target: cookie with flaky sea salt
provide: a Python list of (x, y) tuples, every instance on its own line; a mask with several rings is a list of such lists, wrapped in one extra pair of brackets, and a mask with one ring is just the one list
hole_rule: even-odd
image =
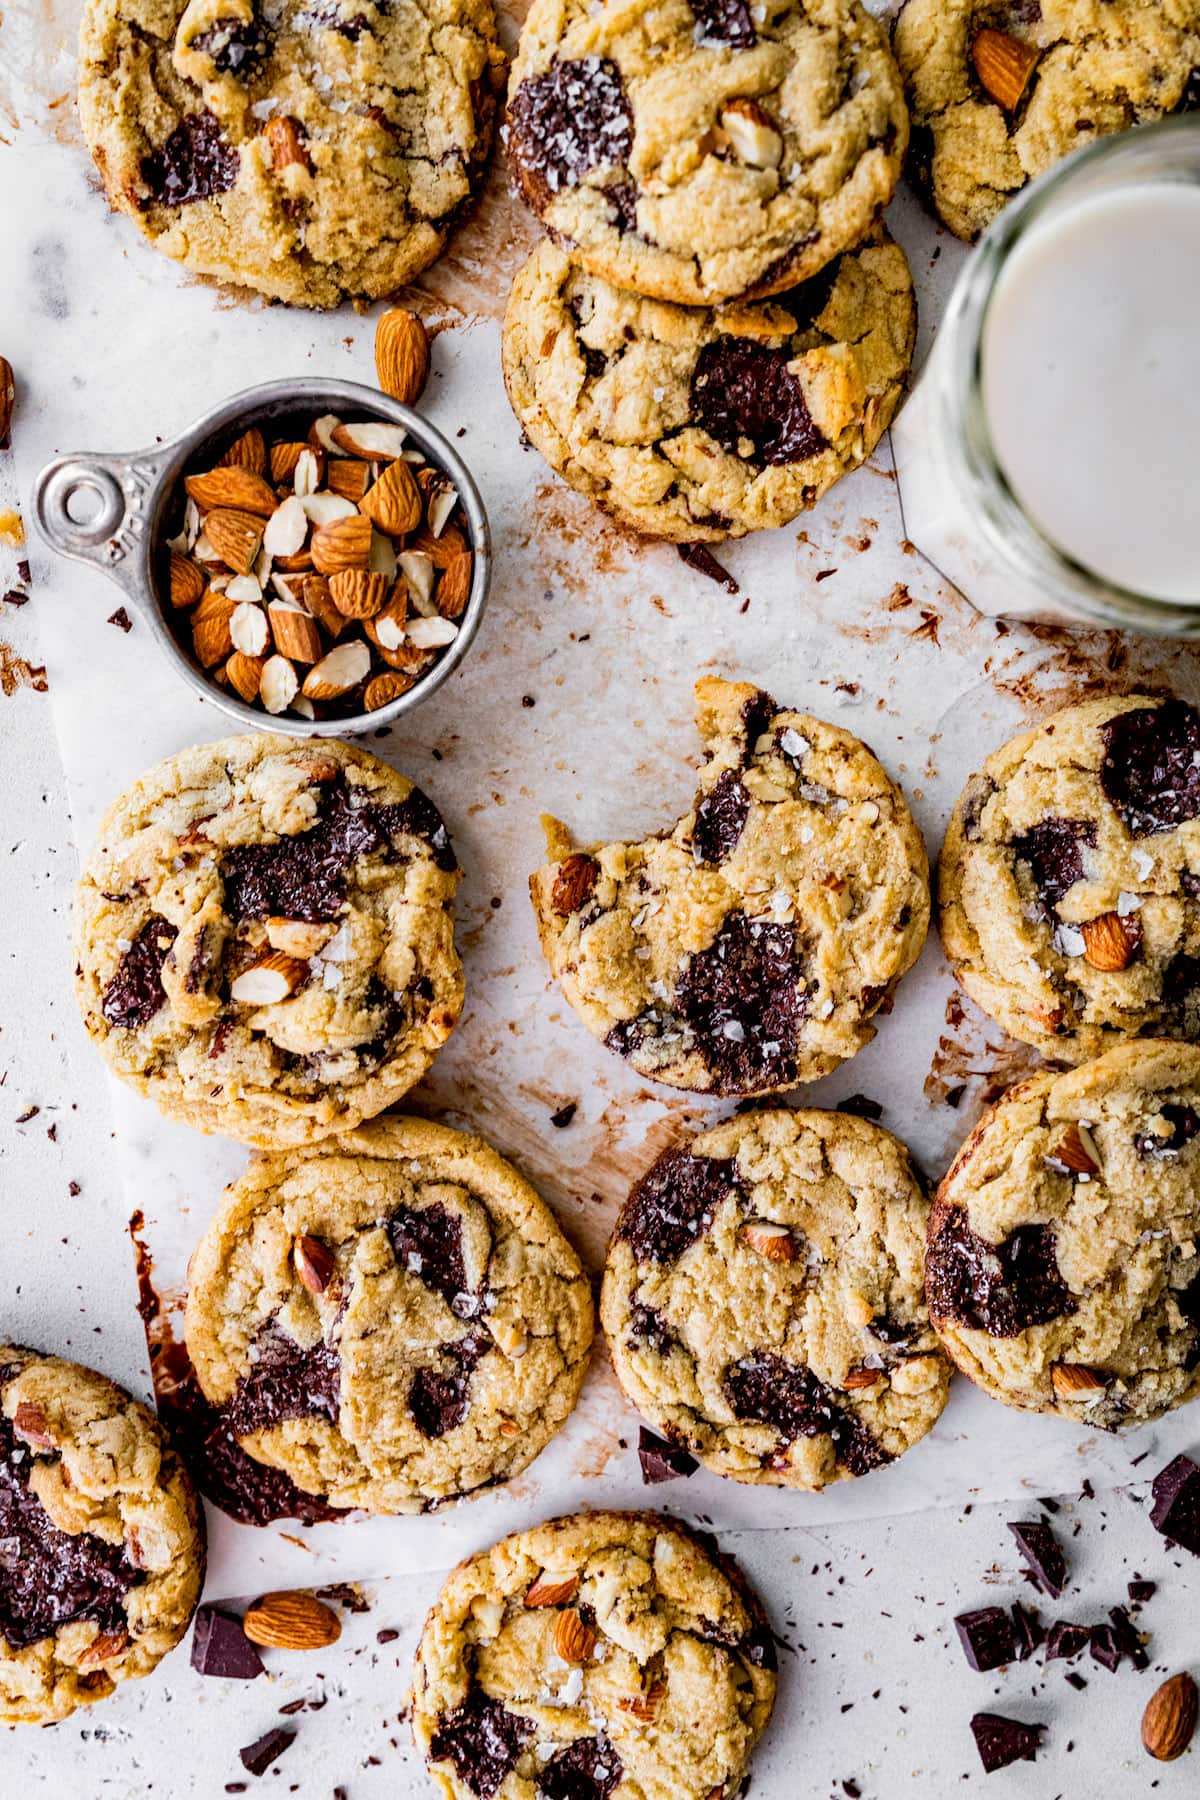
[(113, 207), (131, 216), (154, 246), (197, 272), (245, 285), (292, 304), (331, 308), (347, 297), (376, 298), (393, 292), (432, 262), (479, 181), (490, 144), (503, 63), (490, 0), (258, 0), (86, 0), (79, 47), (80, 122)]
[(590, 1286), (576, 1255), (535, 1190), (483, 1140), (424, 1120), (390, 1117), (306, 1151), (257, 1159), (230, 1189), (191, 1261), (186, 1318), (187, 1348), (205, 1397), (220, 1410), (222, 1429), (251, 1457), (285, 1473), (301, 1493), (319, 1496), (334, 1507), (412, 1513), (509, 1478), (527, 1466), (569, 1416), (584, 1379), (594, 1323)]
[(942, 1183), (930, 1215), (926, 1276), (929, 1313), (951, 1357), (970, 1378), (1004, 1403), (1110, 1429), (1144, 1423), (1200, 1395), (1200, 1048), (1165, 1038), (1118, 1046), (1078, 1069), (1031, 1078), (1008, 1091), (969, 1137)]
[(519, 191), (550, 232), (591, 274), (631, 291), (693, 306), (771, 294), (807, 279), (866, 234), (890, 199), (906, 149), (908, 122), (901, 81), (883, 26), (853, 0), (657, 0), (653, 6), (579, 0), (534, 0), (523, 27), (509, 94), (505, 133), (510, 164)]
[(206, 1562), (203, 1515), (184, 1467), (152, 1413), (107, 1378), (69, 1361), (0, 1342), (0, 1724), (50, 1724), (112, 1694), (120, 1682), (143, 1677), (182, 1639), (199, 1597)]
[(929, 1432), (946, 1402), (951, 1369), (928, 1322), (923, 1293), (927, 1201), (904, 1146), (874, 1123), (840, 1113), (763, 1109), (732, 1119), (661, 1155), (625, 1201), (609, 1248), (600, 1311), (618, 1379), (633, 1404), (655, 1429), (717, 1473), (740, 1481), (814, 1489), (885, 1466)]
[(902, 795), (867, 746), (842, 729), (785, 708), (754, 686), (705, 677), (696, 684), (696, 719), (707, 753), (694, 803), (672, 830), (646, 839), (573, 850), (566, 827), (547, 821), (550, 860), (530, 880), (542, 950), (566, 997), (590, 1031), (639, 1073), (676, 1087), (735, 1097), (775, 1093), (829, 1073), (873, 1038), (871, 1019), (921, 952), (929, 917), (928, 873), (923, 843)]
[(504, 371), (510, 402), (528, 438), (568, 483), (638, 531), (681, 541), (716, 540), (787, 522), (868, 457), (897, 409), (911, 360), (916, 312), (908, 266), (902, 249), (879, 230), (783, 300), (707, 310), (640, 298), (586, 272), (550, 242), (538, 248), (519, 273), (510, 296), (503, 337)]
[(1193, 0), (955, 0), (906, 0), (895, 25), (893, 41), (913, 118), (909, 166), (951, 231), (971, 241), (992, 222), (1012, 195), (1070, 153), (1099, 138), (1197, 105), (1200, 58), (1200, 6)]
[(86, 1026), (113, 1071), (170, 1115), (198, 1128), (270, 1147), (306, 1144), (383, 1112), (419, 1080), (456, 1023), (464, 994), (451, 911), (459, 871), (441, 815), (422, 790), (367, 751), (330, 739), (308, 745), (252, 734), (186, 750), (151, 769), (115, 803), (103, 820), (78, 889), (75, 916), (76, 992)]
[(994, 753), (968, 783), (955, 809), (942, 852), (939, 885), (941, 934), (947, 954), (966, 991), (1011, 1033), (1059, 1062), (1081, 1062), (1129, 1036), (1148, 1034), (1200, 1039), (1200, 712), (1179, 700), (1134, 695), (1095, 700), (1063, 710)]
[(762, 1608), (737, 1569), (713, 1541), (652, 1513), (592, 1512), (559, 1518), (507, 1538), (458, 1564), (429, 1615), (415, 1663), (413, 1732), (435, 1782), (447, 1800), (615, 1800), (714, 1800), (738, 1793), (753, 1749), (770, 1718), (776, 1689), (776, 1648)]

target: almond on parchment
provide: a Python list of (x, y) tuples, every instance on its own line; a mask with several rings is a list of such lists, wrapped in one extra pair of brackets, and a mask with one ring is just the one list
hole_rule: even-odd
[(971, 43), (970, 54), (978, 78), (989, 95), (1006, 111), (1011, 113), (1016, 109), (1041, 54), (1038, 48), (998, 29), (987, 27), (977, 33)]
[(430, 358), (428, 334), (422, 320), (406, 308), (393, 308), (383, 313), (378, 321), (375, 336), (375, 362), (380, 389), (402, 404), (412, 406), (419, 400), (428, 378)]
[(372, 535), (371, 519), (357, 512), (320, 526), (313, 537), (311, 547), (314, 566), (318, 572), (331, 576), (341, 570), (368, 567)]
[(407, 463), (398, 460), (389, 464), (359, 502), (359, 509), (383, 532), (393, 536), (403, 536), (416, 528), (422, 518), (422, 502), (421, 491)]
[(271, 1592), (258, 1599), (246, 1612), (242, 1624), (246, 1636), (260, 1646), (280, 1649), (305, 1650), (327, 1648), (337, 1641), (341, 1634), (340, 1622), (335, 1612), (314, 1596), (301, 1592)]
[(1171, 1761), (1182, 1755), (1192, 1740), (1200, 1713), (1200, 1697), (1195, 1680), (1187, 1671), (1181, 1671), (1164, 1682), (1149, 1699), (1143, 1714), (1141, 1732), (1144, 1749), (1158, 1761)]
[(204, 512), (219, 508), (254, 514), (264, 519), (268, 519), (278, 506), (278, 498), (268, 482), (248, 469), (233, 465), (217, 467), (209, 472), (185, 477), (184, 486), (188, 494)]
[(303, 683), (303, 693), (309, 700), (318, 701), (340, 699), (364, 681), (370, 672), (371, 658), (368, 646), (360, 641), (351, 641), (330, 651), (310, 669)]
[(254, 1006), (275, 1004), (289, 997), (308, 978), (309, 966), (307, 962), (280, 951), (274, 951), (236, 976), (230, 987), (230, 997), (235, 1003)]
[(273, 601), (267, 609), (275, 648), (279, 654), (294, 662), (309, 665), (318, 661), (323, 653), (323, 644), (316, 620), (301, 606), (293, 602)]

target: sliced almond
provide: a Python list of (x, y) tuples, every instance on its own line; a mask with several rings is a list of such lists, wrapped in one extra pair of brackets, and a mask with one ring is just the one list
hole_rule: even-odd
[(1101, 1171), (1101, 1157), (1093, 1135), (1087, 1126), (1074, 1121), (1069, 1123), (1061, 1134), (1056, 1138), (1044, 1159), (1048, 1165), (1060, 1172), (1096, 1176)]
[(334, 441), (333, 433), (342, 423), (336, 415), (326, 414), (315, 420), (310, 430), (310, 440), (332, 455), (339, 452), (339, 448)]
[(458, 499), (457, 489), (438, 477), (426, 493), (426, 512), (429, 531), (435, 540), (444, 532), (456, 507)]
[(236, 604), (249, 601), (261, 604), (263, 596), (261, 583), (255, 574), (233, 576), (225, 582), (223, 591), (228, 599)]
[(122, 1627), (117, 1627), (112, 1630), (99, 1633), (78, 1657), (77, 1668), (94, 1668), (123, 1654), (129, 1647), (131, 1641), (128, 1631)]
[(369, 461), (390, 461), (401, 456), (407, 436), (405, 429), (398, 425), (377, 421), (359, 421), (340, 424), (331, 433), (333, 444), (348, 455)]
[(309, 170), (310, 166), (297, 121), (289, 116), (279, 115), (269, 119), (264, 126), (264, 134), (270, 147), (273, 167), (277, 173), (296, 166)]
[(204, 591), (206, 582), (205, 573), (194, 560), (172, 550), (169, 562), (169, 594), (172, 607), (183, 610), (197, 603)]
[(381, 531), (391, 536), (400, 537), (415, 529), (421, 520), (423, 510), (421, 492), (408, 464), (399, 459), (388, 464), (376, 482), (366, 491), (358, 507)]
[(428, 334), (422, 320), (406, 308), (393, 308), (383, 313), (377, 323), (375, 337), (375, 363), (380, 389), (403, 405), (414, 406), (419, 401), (429, 375), (430, 355)]
[(309, 528), (309, 520), (300, 496), (294, 494), (280, 503), (268, 521), (262, 535), (262, 548), (273, 558), (287, 558), (301, 552), (305, 545)]
[(596, 1634), (576, 1610), (568, 1609), (560, 1612), (556, 1619), (553, 1637), (555, 1651), (566, 1662), (579, 1664), (587, 1662), (591, 1657), (596, 1645)]
[(667, 1692), (666, 1682), (659, 1678), (654, 1678), (644, 1693), (633, 1696), (619, 1698), (618, 1703), (620, 1709), (644, 1724), (653, 1721)]
[(37, 1448), (48, 1448), (54, 1445), (55, 1440), (49, 1429), (48, 1422), (40, 1408), (29, 1402), (19, 1402), (13, 1415), (13, 1427), (15, 1432), (24, 1442)]
[(302, 607), (293, 602), (275, 601), (268, 608), (270, 628), (276, 650), (291, 661), (309, 666), (318, 661), (323, 653), (323, 644), (316, 620)]
[(246, 1636), (258, 1646), (289, 1650), (310, 1650), (326, 1648), (335, 1643), (341, 1635), (340, 1621), (333, 1610), (314, 1596), (300, 1592), (272, 1592), (256, 1601), (246, 1612), (242, 1624)]
[(1127, 967), (1132, 960), (1140, 942), (1141, 930), (1136, 914), (1123, 918), (1118, 912), (1110, 911), (1083, 923), (1081, 929), (1084, 941), (1084, 958), (1089, 965), (1101, 972), (1117, 972)]
[(371, 482), (371, 471), (369, 463), (353, 458), (337, 459), (329, 464), (326, 480), (330, 491), (350, 501), (356, 509)]
[(1087, 1365), (1058, 1362), (1051, 1366), (1051, 1379), (1055, 1393), (1061, 1398), (1077, 1398), (1081, 1396), (1101, 1392), (1106, 1389), (1108, 1382), (1103, 1373)]
[(366, 711), (378, 710), (398, 698), (415, 685), (415, 677), (391, 669), (371, 678), (364, 691), (363, 706)]
[(575, 1574), (560, 1574), (544, 1569), (527, 1590), (524, 1599), (524, 1607), (533, 1609), (561, 1606), (573, 1598), (579, 1587), (579, 1576)]
[(457, 527), (443, 522), (441, 529), (435, 533), (429, 526), (423, 526), (414, 533), (405, 551), (427, 555), (438, 569), (444, 570), (453, 557), (467, 549), (465, 537)]
[(273, 916), (266, 920), (266, 937), (272, 948), (302, 960), (306, 960), (317, 954), (336, 934), (339, 927), (336, 922), (305, 921)]
[(251, 602), (241, 602), (235, 606), (230, 618), (229, 631), (235, 650), (249, 657), (259, 657), (265, 652), (269, 639), (267, 616), (262, 607)]
[(373, 529), (367, 567), (373, 572), (385, 575), (390, 582), (395, 578), (397, 571), (396, 551), (392, 539), (376, 529)]
[[(412, 550), (401, 550), (397, 558), (398, 566), (405, 579), (417, 611), (424, 610), (422, 602), (432, 604), (435, 576), (435, 565), (431, 556), (424, 552)], [(447, 568), (459, 553), (455, 552), (442, 566)]]
[(371, 659), (367, 645), (357, 640), (336, 647), (311, 668), (303, 683), (303, 693), (309, 700), (318, 701), (340, 699), (364, 681), (370, 673)]
[(236, 438), (219, 460), (221, 466), (234, 466), (243, 468), (258, 476), (264, 476), (267, 471), (267, 456), (265, 440), (262, 431), (256, 427), (250, 427)]
[(298, 460), (293, 475), (293, 486), (295, 495), (299, 497), (307, 497), (320, 489), (324, 477), (325, 467), (325, 459), (323, 454), (318, 448), (306, 446)]
[(329, 524), (338, 519), (355, 516), (359, 510), (355, 504), (343, 496), (326, 489), (310, 494), (298, 496), (311, 523), (319, 527)]
[(445, 618), (458, 619), (464, 612), (470, 595), (473, 575), (473, 557), (470, 551), (462, 551), (449, 561), (437, 585), (436, 598), (438, 610)]
[(300, 588), (301, 599), (327, 636), (336, 638), (346, 626), (346, 620), (334, 604), (328, 579), (321, 575), (314, 574), (306, 577)]
[(844, 1391), (857, 1391), (873, 1387), (882, 1377), (883, 1370), (860, 1366), (849, 1370), (840, 1385)]
[(219, 467), (209, 472), (185, 477), (184, 486), (187, 493), (205, 513), (221, 508), (257, 515), (265, 520), (271, 516), (278, 503), (275, 492), (263, 477), (245, 468), (231, 465)]
[(782, 160), (784, 145), (783, 138), (774, 120), (758, 102), (748, 98), (736, 98), (726, 103), (720, 114), (720, 125), (728, 137), (731, 148), (739, 161), (748, 166), (762, 169), (777, 168)]
[(267, 659), (260, 655), (249, 655), (237, 650), (226, 661), (223, 671), (231, 687), (246, 704), (252, 704), (258, 698), (263, 671)]
[(788, 1227), (774, 1222), (755, 1220), (747, 1223), (741, 1229), (740, 1235), (749, 1248), (770, 1261), (781, 1262), (792, 1262), (796, 1256), (796, 1246), (794, 1237)]
[(336, 1258), (332, 1250), (323, 1241), (308, 1234), (300, 1234), (293, 1244), (293, 1262), (300, 1282), (308, 1291), (316, 1295), (322, 1295), (329, 1286), (336, 1269)]
[(277, 487), (291, 483), (301, 455), (312, 447), (306, 443), (295, 441), (284, 441), (271, 446), (269, 457), (270, 479)]
[(348, 618), (365, 619), (374, 617), (387, 601), (390, 585), (387, 576), (362, 569), (346, 569), (334, 573), (328, 578), (331, 597), (339, 612)]
[(291, 662), (277, 653), (268, 659), (262, 671), (259, 696), (266, 711), (274, 716), (285, 711), (299, 693), (299, 680)]
[(411, 645), (424, 650), (440, 648), (452, 643), (458, 634), (458, 627), (453, 620), (438, 617), (413, 619), (406, 627), (406, 635)]
[(976, 33), (970, 48), (971, 59), (980, 82), (988, 93), (1005, 111), (1012, 113), (1018, 105), (1041, 54), (1038, 48), (997, 29), (986, 27)]
[(318, 572), (331, 576), (342, 570), (367, 567), (371, 546), (371, 520), (359, 512), (319, 527), (313, 537), (311, 546), (314, 566)]
[(231, 984), (230, 997), (236, 1004), (260, 1006), (276, 1004), (287, 998), (300, 987), (309, 974), (308, 962), (279, 951), (274, 952), (240, 973)]
[(262, 542), (263, 522), (259, 516), (243, 510), (217, 509), (207, 514), (205, 521), (205, 535), (215, 555), (229, 568), (238, 574), (249, 574), (252, 570)]

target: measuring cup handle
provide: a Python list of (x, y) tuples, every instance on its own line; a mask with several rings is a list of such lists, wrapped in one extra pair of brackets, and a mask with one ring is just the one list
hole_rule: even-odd
[[(124, 457), (80, 453), (58, 458), (39, 473), (33, 492), (33, 515), (41, 536), (57, 552), (102, 570), (138, 602), (142, 597), (138, 571), (139, 553), (151, 524), (150, 505), (162, 468), (162, 458), (151, 452)], [(73, 516), (72, 504), (81, 516)]]

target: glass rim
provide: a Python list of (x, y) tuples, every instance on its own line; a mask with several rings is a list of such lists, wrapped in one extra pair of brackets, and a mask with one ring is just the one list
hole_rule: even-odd
[(1148, 630), (1168, 636), (1200, 636), (1200, 604), (1168, 600), (1117, 585), (1063, 552), (1041, 529), (1017, 499), (996, 454), (987, 421), (982, 392), (982, 337), (995, 285), (1012, 251), (1070, 189), (1104, 174), (1112, 166), (1144, 167), (1146, 178), (1188, 181), (1187, 170), (1174, 175), (1162, 168), (1162, 156), (1186, 146), (1195, 158), (1191, 179), (1200, 186), (1200, 119), (1174, 118), (1101, 139), (1076, 152), (1035, 181), (992, 222), (960, 276), (942, 328), (950, 337), (945, 399), (952, 410), (952, 440), (963, 450), (962, 472), (971, 483), (973, 508), (991, 547), (1027, 581), (1065, 599), (1088, 622), (1099, 626)]

